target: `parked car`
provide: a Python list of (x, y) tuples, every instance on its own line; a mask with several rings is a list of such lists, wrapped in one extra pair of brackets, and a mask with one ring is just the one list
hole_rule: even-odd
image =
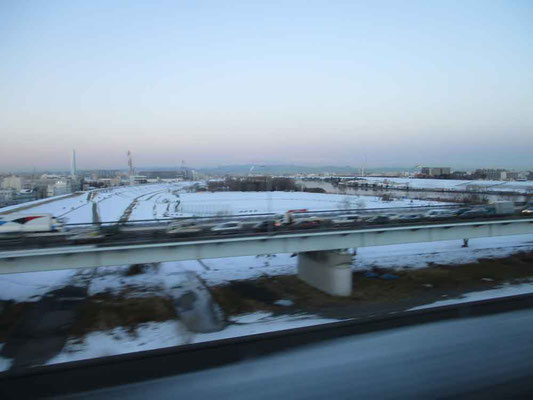
[(219, 224), (211, 228), (212, 233), (235, 233), (243, 229), (243, 225), (241, 222), (235, 221), (230, 221), (232, 222), (227, 222)]

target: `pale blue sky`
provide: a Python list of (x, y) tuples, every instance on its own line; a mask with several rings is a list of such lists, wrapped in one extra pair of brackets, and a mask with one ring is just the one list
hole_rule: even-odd
[(533, 168), (533, 1), (192, 1), (0, 1), (0, 134), (0, 169), (23, 168), (68, 168), (70, 149), (76, 148), (80, 168), (126, 167), (126, 150), (131, 149), (138, 165), (178, 166), (183, 158), (191, 166), (251, 163), (339, 164), (360, 165), (366, 156), (368, 166), (414, 165), (419, 163), (460, 167), (489, 166)]

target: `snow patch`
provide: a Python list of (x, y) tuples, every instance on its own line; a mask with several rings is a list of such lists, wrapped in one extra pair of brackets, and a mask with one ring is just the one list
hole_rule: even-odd
[(49, 271), (0, 275), (0, 300), (13, 300), (17, 302), (32, 301), (37, 301), (45, 294), (57, 288), (66, 286), (73, 278), (76, 274), (78, 270), (55, 270)]
[(408, 311), (417, 310), (462, 303), (476, 301), (491, 299), (516, 295), (533, 293), (533, 282), (529, 283), (517, 284), (504, 284), (499, 288), (481, 291), (472, 292), (463, 294), (460, 298), (444, 300), (428, 304), (415, 307), (408, 310)]

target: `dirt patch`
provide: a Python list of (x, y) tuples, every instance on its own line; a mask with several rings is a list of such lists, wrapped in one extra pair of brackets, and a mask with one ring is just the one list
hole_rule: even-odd
[(128, 267), (123, 273), (123, 275), (127, 277), (146, 273), (150, 271), (157, 272), (159, 269), (160, 264), (158, 263), (149, 263), (145, 264), (133, 264)]
[(2, 301), (1, 304), (2, 304), (0, 316), (0, 342), (6, 342), (8, 338), (18, 324), (23, 313), (28, 303), (16, 303), (12, 301)]
[[(38, 329), (42, 329), (40, 321), (33, 314), (37, 313), (45, 317), (51, 331), (45, 334), (54, 334), (58, 331), (62, 331), (69, 336), (82, 336), (92, 331), (112, 329), (118, 327), (123, 327), (133, 332), (138, 324), (154, 321), (159, 322), (177, 318), (171, 299), (157, 296), (130, 298), (132, 297), (113, 296), (109, 294), (101, 294), (86, 298), (77, 305), (75, 311), (69, 318), (69, 323), (56, 323), (62, 321), (59, 314), (62, 310), (61, 302), (42, 310), (39, 303), (27, 303), (3, 302), (0, 317), (0, 342), (8, 342), (10, 338), (19, 337), (36, 336), (32, 332)], [(47, 335), (39, 333), (38, 337), (42, 338)]]
[[(235, 281), (225, 285), (217, 286), (210, 288), (214, 297), (228, 315), (234, 315), (262, 310), (276, 313), (307, 312), (338, 318), (343, 318), (395, 311), (448, 298), (457, 297), (466, 292), (491, 289), (505, 283), (518, 283), (533, 277), (533, 253), (520, 253), (504, 259), (483, 259), (475, 263), (460, 265), (435, 265), (429, 268), (411, 270), (407, 269), (403, 270), (374, 269), (371, 274), (364, 272), (354, 272), (352, 296), (344, 298), (331, 296), (309, 286), (294, 276), (263, 277), (255, 280)], [(292, 306), (278, 306), (275, 301), (282, 299), (292, 300)], [(394, 279), (380, 279), (387, 274)]]
[(157, 296), (131, 298), (113, 296), (106, 294), (101, 294), (88, 298), (81, 308), (79, 317), (74, 324), (70, 332), (71, 336), (81, 336), (90, 332), (101, 330), (106, 330), (118, 327), (123, 327), (133, 332), (138, 324), (149, 322), (161, 322), (177, 318), (171, 299)]

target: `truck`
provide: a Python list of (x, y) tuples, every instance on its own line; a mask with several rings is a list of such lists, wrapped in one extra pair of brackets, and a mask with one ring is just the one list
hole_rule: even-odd
[(14, 214), (0, 215), (0, 234), (34, 233), (37, 232), (56, 232), (61, 230), (62, 226), (52, 214), (44, 213), (39, 214)]
[(515, 213), (515, 207), (513, 202), (511, 201), (496, 201), (491, 204), (495, 215), (511, 215)]

